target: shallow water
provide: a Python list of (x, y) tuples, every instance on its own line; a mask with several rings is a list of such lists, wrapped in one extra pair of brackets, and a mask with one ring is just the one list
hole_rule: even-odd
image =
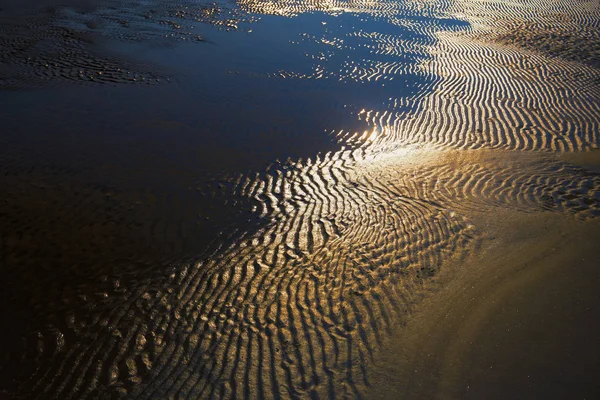
[[(517, 219), (548, 215), (569, 226), (597, 227), (600, 213), (600, 175), (597, 168), (600, 125), (600, 51), (596, 39), (600, 13), (598, 3), (414, 2), (410, 1), (308, 2), (93, 1), (47, 2), (0, 6), (0, 184), (5, 192), (0, 208), (0, 261), (5, 283), (0, 299), (3, 336), (0, 345), (0, 393), (17, 398), (333, 398), (387, 396), (376, 376), (403, 355), (397, 348), (415, 334), (410, 315), (438, 286), (457, 287), (482, 254), (502, 259), (502, 252), (494, 253), (493, 235), (514, 229), (512, 223), (491, 227), (492, 215), (505, 212)], [(431, 390), (408, 390), (390, 384), (390, 396), (453, 398), (461, 391), (443, 390), (418, 374)], [(594, 368), (579, 381), (582, 395), (593, 395)], [(467, 379), (473, 387), (486, 388), (486, 376), (462, 376), (454, 386)], [(395, 383), (412, 374), (410, 364), (400, 362)], [(511, 374), (498, 375), (494, 380), (510, 387)], [(498, 263), (509, 272), (516, 262), (508, 257)], [(572, 242), (563, 253), (577, 255), (577, 243)], [(573, 325), (575, 337), (591, 335)], [(540, 243), (551, 243), (553, 236), (538, 235)], [(456, 270), (454, 281), (437, 278)], [(537, 17), (540, 25), (518, 25)]]

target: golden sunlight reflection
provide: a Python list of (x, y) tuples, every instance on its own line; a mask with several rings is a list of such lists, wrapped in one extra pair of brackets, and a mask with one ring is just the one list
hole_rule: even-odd
[[(492, 1), (302, 0), (243, 0), (203, 5), (194, 0), (143, 1), (96, 8), (56, 7), (12, 25), (0, 9), (0, 115), (6, 131), (0, 130), (0, 259), (5, 283), (0, 291), (5, 340), (0, 340), (0, 394), (20, 399), (146, 399), (452, 398), (469, 399), (508, 398), (522, 392), (541, 399), (558, 392), (586, 399), (597, 387), (597, 355), (592, 350), (597, 328), (598, 271), (597, 233), (600, 214), (600, 74), (596, 46), (600, 4), (573, 0)], [(131, 61), (141, 53), (148, 61)], [(104, 51), (116, 42), (116, 52)]]
[(386, 0), (352, 0), (348, 1), (332, 0), (319, 0), (303, 1), (299, 0), (273, 1), (243, 0), (238, 0), (238, 4), (243, 8), (254, 13), (276, 15), (291, 17), (296, 16), (302, 13), (318, 11), (334, 14), (360, 12), (373, 12), (380, 13), (385, 8), (384, 4), (393, 7), (393, 2)]

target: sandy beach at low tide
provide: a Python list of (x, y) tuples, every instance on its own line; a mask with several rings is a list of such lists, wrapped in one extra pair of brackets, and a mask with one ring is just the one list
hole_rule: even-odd
[(381, 398), (386, 399), (597, 398), (598, 282), (600, 102), (600, 6), (598, 1), (366, 1), (242, 0), (231, 2), (105, 0), (45, 2), (12, 3), (0, 11), (0, 185), (5, 190), (0, 203), (0, 325), (0, 397), (26, 399)]

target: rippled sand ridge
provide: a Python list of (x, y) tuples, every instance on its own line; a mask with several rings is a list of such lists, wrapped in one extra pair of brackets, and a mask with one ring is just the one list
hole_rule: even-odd
[[(0, 10), (0, 184), (4, 192), (0, 207), (0, 265), (2, 276), (0, 358), (0, 395), (10, 399), (391, 398), (466, 398), (448, 384), (450, 366), (424, 392), (407, 385), (386, 394), (381, 390), (381, 362), (388, 366), (404, 336), (414, 333), (411, 317), (425, 300), (433, 302), (454, 268), (477, 277), (485, 260), (516, 265), (507, 254), (494, 253), (496, 236), (514, 226), (495, 222), (496, 215), (508, 215), (507, 220), (560, 221), (560, 226), (597, 232), (600, 203), (600, 5), (599, 1), (368, 1), (240, 0), (233, 2), (108, 0), (103, 2), (73, 0), (58, 4), (48, 1), (8, 4)], [(417, 369), (399, 362), (394, 376), (411, 376)], [(592, 384), (582, 378), (580, 390)], [(513, 254), (525, 251), (516, 243)]]

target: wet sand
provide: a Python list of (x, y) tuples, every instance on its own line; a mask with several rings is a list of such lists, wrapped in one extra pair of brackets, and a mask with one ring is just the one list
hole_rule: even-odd
[(221, 2), (112, 0), (105, 2), (29, 2), (26, 8), (8, 5), (0, 12), (0, 186), (5, 190), (0, 207), (0, 266), (5, 285), (0, 293), (0, 396), (18, 399), (313, 398), (595, 398), (598, 394), (593, 378), (597, 376), (598, 258), (595, 254), (600, 213), (600, 71), (598, 65), (598, 2), (410, 1), (307, 2), (302, 0)]
[(580, 222), (547, 214), (526, 217), (522, 215), (498, 211), (492, 215), (484, 215), (476, 218), (488, 232), (479, 253), (459, 263), (438, 277), (431, 294), (411, 314), (373, 370), (373, 390), (368, 393), (367, 398), (440, 399), (503, 399), (507, 398), (588, 399), (599, 397), (600, 389), (596, 378), (600, 370), (597, 337), (600, 318), (599, 296), (597, 288), (600, 260), (595, 239), (600, 232), (596, 223)]

